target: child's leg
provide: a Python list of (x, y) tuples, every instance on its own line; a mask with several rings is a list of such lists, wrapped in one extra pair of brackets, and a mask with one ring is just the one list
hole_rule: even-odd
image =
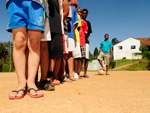
[[(12, 29), (13, 35), (13, 56), (15, 68), (17, 74), (18, 80), (18, 85), (16, 89), (16, 90), (25, 89), (26, 87), (26, 79), (25, 74), (26, 68), (25, 70), (26, 66), (26, 62), (25, 51), (27, 42), (26, 37), (26, 27), (22, 27), (18, 28)], [(9, 95), (12, 96), (20, 96), (24, 93), (22, 91), (20, 92), (16, 95), (16, 92), (13, 92)]]
[[(36, 85), (35, 84), (35, 79), (39, 64), (40, 60), (40, 47), (41, 31), (39, 30), (28, 30), (28, 46), (29, 50), (28, 63), (28, 76), (27, 83), (28, 89), (31, 88), (37, 89)], [(33, 94), (37, 92), (33, 91), (34, 93), (31, 92)], [(38, 92), (42, 93), (41, 91)]]

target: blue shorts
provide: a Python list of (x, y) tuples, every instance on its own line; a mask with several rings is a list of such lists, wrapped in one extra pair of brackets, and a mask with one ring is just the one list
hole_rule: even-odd
[(40, 4), (37, 3), (32, 1), (33, 0), (10, 0), (8, 4), (7, 5), (7, 11), (9, 20), (9, 24), (7, 28), (5, 29), (10, 32), (12, 31), (12, 29), (26, 26), (27, 29), (38, 30), (44, 31), (45, 12), (43, 8)]

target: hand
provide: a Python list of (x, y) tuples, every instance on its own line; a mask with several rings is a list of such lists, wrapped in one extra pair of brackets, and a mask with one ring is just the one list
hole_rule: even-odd
[(112, 57), (111, 55), (109, 59), (112, 59)]

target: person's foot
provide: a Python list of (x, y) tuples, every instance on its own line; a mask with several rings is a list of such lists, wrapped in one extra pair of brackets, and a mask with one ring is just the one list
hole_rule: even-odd
[(19, 83), (15, 91), (14, 89), (9, 95), (9, 99), (20, 99), (24, 97), (26, 92), (26, 82), (25, 80), (23, 84), (22, 82), (20, 83)]
[(49, 91), (54, 91), (55, 90), (55, 86), (53, 85), (52, 80), (45, 78), (47, 79), (42, 79), (41, 81), (41, 85), (44, 90)]
[(109, 73), (106, 73), (106, 75), (109, 75)]
[(68, 78), (72, 81), (76, 81), (76, 79), (72, 76)]
[(35, 84), (36, 83), (30, 83), (28, 80), (27, 83), (28, 90), (26, 91), (28, 91), (27, 94), (32, 98), (37, 98), (45, 96), (44, 95), (42, 90), (39, 90)]
[(32, 98), (39, 98), (44, 96), (43, 92), (41, 90), (33, 88), (29, 88), (27, 92), (28, 95)]
[(54, 85), (60, 85), (60, 81), (56, 79), (54, 79), (53, 84)]
[(89, 78), (89, 76), (87, 75), (82, 76), (85, 78)]
[(18, 99), (22, 99), (26, 94), (26, 90), (25, 89), (21, 89), (19, 90), (14, 90), (10, 93), (9, 98), (9, 99), (13, 100)]
[(79, 79), (79, 75), (76, 73), (75, 72), (74, 77), (75, 79)]

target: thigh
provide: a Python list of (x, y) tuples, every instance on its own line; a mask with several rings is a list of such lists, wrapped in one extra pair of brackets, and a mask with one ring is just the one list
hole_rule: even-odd
[(108, 65), (109, 65), (109, 61), (110, 55), (106, 53), (104, 57), (105, 64)]
[(101, 51), (97, 58), (98, 60), (102, 61), (104, 57), (104, 53), (102, 52)]

